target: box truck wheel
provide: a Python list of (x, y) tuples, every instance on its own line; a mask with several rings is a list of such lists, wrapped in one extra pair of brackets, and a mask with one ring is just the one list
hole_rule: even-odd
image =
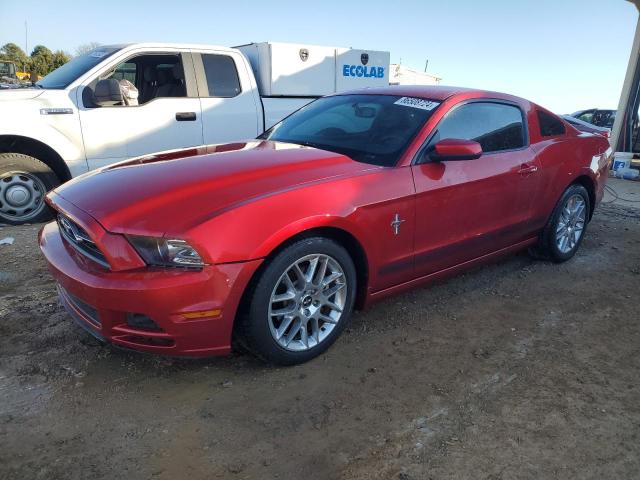
[(35, 158), (27, 155), (15, 153), (0, 153), (0, 223), (4, 223), (16, 225), (27, 223), (43, 222), (51, 218), (51, 214), (44, 201), (44, 197), (47, 192), (60, 184), (58, 177), (46, 164)]

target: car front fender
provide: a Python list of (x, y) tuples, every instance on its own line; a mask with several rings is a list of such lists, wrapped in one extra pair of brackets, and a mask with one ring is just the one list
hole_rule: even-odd
[[(3, 114), (0, 118), (0, 141), (5, 141), (10, 145), (11, 141), (30, 142), (43, 144), (56, 153), (58, 157), (65, 162), (72, 176), (76, 176), (88, 170), (83, 145), (78, 112), (73, 103), (64, 96), (64, 91), (60, 91), (55, 95), (41, 95), (36, 98), (17, 101), (4, 101), (0, 104)], [(58, 112), (63, 111), (69, 113), (58, 113), (46, 114), (46, 112)]]
[(347, 180), (333, 185), (318, 185), (267, 197), (255, 202), (251, 202), (217, 216), (188, 232), (188, 238), (199, 250), (207, 253), (208, 260), (214, 263), (232, 263), (267, 257), (281, 245), (290, 239), (315, 229), (333, 229), (343, 231), (357, 241), (365, 251), (374, 248), (366, 232), (362, 208), (358, 208), (358, 202), (345, 186), (351, 183)]

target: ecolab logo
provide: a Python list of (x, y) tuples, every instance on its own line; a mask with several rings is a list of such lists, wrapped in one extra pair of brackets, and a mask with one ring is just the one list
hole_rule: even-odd
[(352, 65), (344, 64), (342, 71), (344, 77), (357, 77), (380, 78), (384, 78), (384, 67), (367, 66), (359, 65)]

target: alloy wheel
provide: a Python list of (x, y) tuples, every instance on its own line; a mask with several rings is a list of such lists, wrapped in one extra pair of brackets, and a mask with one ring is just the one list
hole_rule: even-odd
[(302, 257), (288, 267), (278, 280), (272, 292), (269, 305), (269, 325), (272, 336), (282, 348), (292, 351), (303, 351), (311, 349), (323, 342), (330, 334), (342, 318), (347, 299), (348, 288), (344, 271), (340, 264), (331, 256), (322, 254), (313, 254)]
[(565, 254), (573, 250), (579, 242), (584, 230), (586, 218), (586, 203), (583, 197), (577, 193), (568, 198), (561, 210), (556, 229), (556, 244), (560, 252)]

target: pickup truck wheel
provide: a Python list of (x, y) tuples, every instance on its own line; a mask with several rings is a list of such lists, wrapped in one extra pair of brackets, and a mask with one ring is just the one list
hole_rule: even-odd
[(559, 200), (543, 232), (539, 243), (533, 250), (533, 256), (539, 258), (546, 258), (558, 263), (569, 260), (574, 256), (581, 244), (586, 230), (591, 206), (588, 193), (582, 185), (574, 184), (567, 188)]
[(44, 201), (44, 197), (47, 192), (60, 184), (58, 177), (47, 165), (35, 158), (27, 155), (15, 153), (0, 153), (0, 222), (14, 225), (43, 222), (52, 217)]
[(330, 239), (316, 237), (298, 241), (282, 251), (267, 264), (247, 297), (249, 301), (245, 314), (239, 318), (239, 332), (242, 342), (250, 351), (269, 363), (284, 365), (292, 365), (305, 362), (324, 352), (337, 338), (345, 327), (353, 309), (356, 287), (356, 274), (354, 264), (346, 249)]

